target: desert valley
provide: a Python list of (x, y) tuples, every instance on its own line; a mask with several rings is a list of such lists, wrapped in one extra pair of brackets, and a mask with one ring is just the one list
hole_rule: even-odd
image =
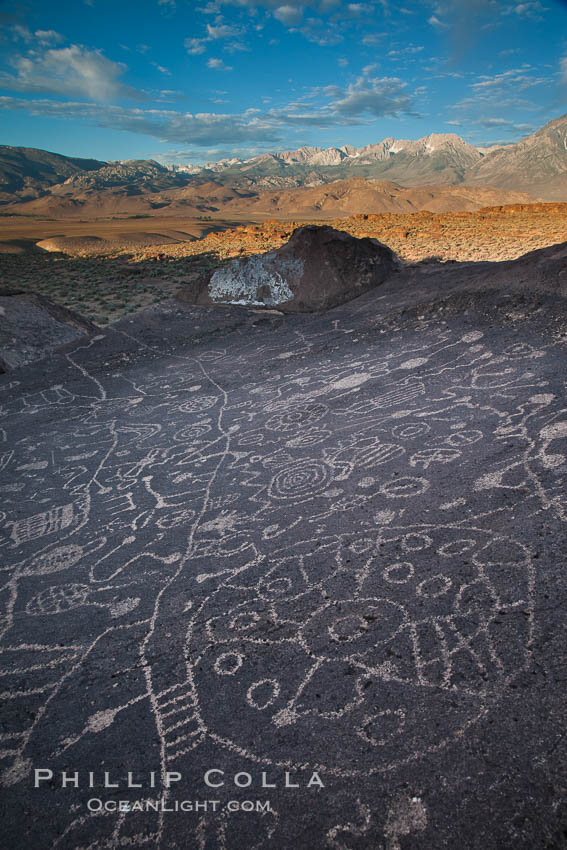
[(357, 236), (373, 237), (390, 246), (405, 263), (427, 260), (484, 262), (514, 259), (529, 251), (567, 241), (567, 119), (567, 115), (550, 123), (518, 144), (479, 151), (455, 135), (429, 136), (415, 142), (389, 140), (361, 149), (309, 149), (262, 156), (245, 161), (222, 161), (201, 167), (167, 168), (154, 161), (103, 162), (73, 159), (35, 149), (0, 148), (0, 259), (4, 286), (28, 288), (103, 325), (145, 306), (170, 297), (201, 274), (232, 257), (265, 252), (284, 243), (294, 228), (309, 223), (324, 223)]

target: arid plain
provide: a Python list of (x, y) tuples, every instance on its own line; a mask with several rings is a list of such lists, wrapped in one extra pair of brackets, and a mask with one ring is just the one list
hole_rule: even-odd
[(295, 228), (307, 223), (324, 223), (357, 236), (372, 236), (392, 248), (404, 263), (413, 263), (435, 258), (444, 262), (457, 261), (477, 262), (510, 260), (536, 249), (567, 241), (567, 203), (533, 203), (491, 206), (469, 211), (359, 214), (344, 217), (274, 216), (190, 217), (166, 215), (119, 215), (78, 219), (4, 214), (0, 219), (0, 269), (3, 287), (35, 291), (103, 325), (148, 305), (169, 298), (198, 275), (232, 257), (260, 253), (283, 245)]

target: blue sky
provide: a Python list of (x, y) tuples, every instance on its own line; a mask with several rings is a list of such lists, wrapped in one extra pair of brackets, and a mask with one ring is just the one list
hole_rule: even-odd
[(265, 151), (294, 149), (302, 145), (365, 145), (390, 137), (415, 139), (431, 132), (455, 132), (476, 146), (516, 141), (567, 110), (567, 1), (557, 0), (402, 0), (401, 4), (383, 0), (233, 0), (191, 3), (184, 0), (0, 0), (0, 143), (49, 149), (68, 155), (103, 159), (156, 158), (166, 162), (202, 162), (228, 156), (249, 157)]

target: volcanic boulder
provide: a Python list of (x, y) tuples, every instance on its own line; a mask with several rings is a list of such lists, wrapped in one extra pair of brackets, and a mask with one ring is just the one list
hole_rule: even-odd
[(358, 239), (345, 232), (326, 226), (309, 225), (296, 230), (284, 246), (264, 254), (237, 259), (213, 272), (208, 281), (201, 279), (182, 298), (200, 304), (226, 303), (276, 308), (284, 312), (310, 312), (326, 310), (351, 300), (378, 286), (400, 267), (395, 253), (373, 238)]

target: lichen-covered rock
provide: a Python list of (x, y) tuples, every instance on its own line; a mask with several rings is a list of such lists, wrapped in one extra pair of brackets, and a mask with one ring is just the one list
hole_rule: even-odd
[(400, 267), (397, 257), (388, 247), (371, 238), (359, 239), (330, 227), (309, 225), (296, 230), (284, 246), (264, 254), (234, 260), (229, 264), (216, 270), (183, 293), (182, 298), (198, 304), (212, 304), (225, 303), (276, 308), (284, 312), (310, 312), (328, 309), (353, 299), (378, 286)]

